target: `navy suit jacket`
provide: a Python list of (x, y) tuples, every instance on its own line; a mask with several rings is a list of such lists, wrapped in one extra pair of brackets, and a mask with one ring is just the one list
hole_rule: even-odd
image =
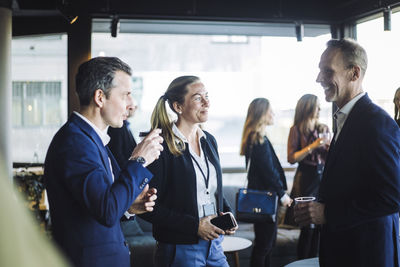
[[(53, 227), (53, 237), (75, 266), (120, 266), (129, 267), (129, 251), (120, 228), (120, 218), (129, 207), (141, 191), (145, 184), (153, 176), (149, 171), (136, 162), (129, 162), (122, 171), (110, 152), (103, 144), (100, 138), (91, 126), (75, 114), (72, 114), (66, 124), (57, 132), (52, 141), (46, 155), (44, 181), (47, 190)], [(113, 183), (109, 162), (110, 157), (115, 180)]]
[(366, 95), (357, 101), (346, 120), (336, 142), (331, 145), (320, 186), (319, 201), (324, 202), (327, 222), (321, 228), (320, 257), (320, 266), (342, 266), (363, 267), (374, 266), (379, 267), (399, 266), (399, 219), (398, 215), (400, 204), (400, 130), (392, 118), (380, 108), (371, 102), (370, 98)]
[(119, 165), (119, 166), (123, 167), (128, 161), (133, 151), (136, 146), (136, 142), (131, 132), (128, 127), (128, 122), (125, 120), (121, 128), (115, 128), (109, 127), (108, 134), (111, 138), (108, 144), (108, 148), (109, 147)]

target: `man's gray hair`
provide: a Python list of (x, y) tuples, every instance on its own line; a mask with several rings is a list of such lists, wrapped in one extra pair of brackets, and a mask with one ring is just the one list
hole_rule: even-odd
[(327, 47), (334, 49), (339, 49), (342, 54), (343, 60), (347, 66), (348, 69), (354, 66), (359, 66), (363, 77), (367, 69), (368, 62), (368, 58), (365, 49), (354, 40), (349, 38), (344, 38), (339, 40), (337, 39), (332, 39), (327, 42)]

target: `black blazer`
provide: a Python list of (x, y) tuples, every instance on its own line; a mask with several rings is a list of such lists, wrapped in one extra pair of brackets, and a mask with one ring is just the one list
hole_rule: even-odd
[[(169, 150), (165, 142), (163, 142), (164, 149), (161, 153), (160, 158), (147, 167), (152, 172), (154, 176), (150, 183), (150, 187), (156, 187), (158, 197), (153, 212), (146, 213), (139, 216), (153, 224), (153, 235), (156, 240), (161, 242), (175, 244), (193, 244), (198, 243), (198, 233), (199, 220), (197, 200), (196, 178), (195, 171), (187, 144), (183, 154), (179, 156), (174, 156)], [(206, 138), (201, 137), (201, 145), (204, 152), (216, 170), (217, 176), (217, 193), (216, 197), (217, 201), (216, 206), (218, 212), (222, 212), (232, 211), (223, 197), (222, 186), (222, 174), (217, 147), (216, 139), (209, 133), (204, 131)]]
[(264, 144), (257, 143), (252, 146), (252, 148), (248, 149), (246, 155), (246, 167), (249, 159), (251, 159), (248, 174), (248, 188), (253, 189), (263, 190), (267, 190), (276, 191), (280, 198), (285, 194), (285, 190), (287, 190), (286, 178), (284, 172), (273, 148), (268, 138), (264, 136)]
[(111, 138), (108, 144), (109, 149), (110, 149), (118, 163), (121, 168), (126, 164), (130, 157), (133, 151), (136, 146), (136, 142), (130, 130), (129, 130), (127, 121), (125, 120), (121, 128), (115, 128), (109, 127), (108, 134)]

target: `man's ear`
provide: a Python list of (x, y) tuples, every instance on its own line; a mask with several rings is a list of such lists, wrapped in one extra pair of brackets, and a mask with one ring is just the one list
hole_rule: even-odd
[(351, 75), (352, 75), (350, 79), (352, 80), (350, 81), (355, 81), (359, 79), (361, 75), (361, 68), (358, 66), (353, 66), (351, 70)]
[(102, 108), (104, 104), (105, 96), (104, 92), (100, 89), (97, 89), (94, 94), (93, 100), (96, 106)]
[(172, 105), (175, 112), (179, 114), (183, 113), (182, 112), (182, 109), (180, 104), (179, 103), (175, 101)]

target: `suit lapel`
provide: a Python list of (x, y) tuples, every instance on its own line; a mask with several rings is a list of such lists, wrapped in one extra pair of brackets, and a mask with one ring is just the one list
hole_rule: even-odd
[(76, 114), (72, 114), (70, 118), (70, 120), (78, 126), (95, 144), (98, 148), (101, 156), (102, 162), (107, 173), (110, 181), (112, 184), (112, 175), (111, 171), (107, 152), (100, 138), (93, 128), (78, 116)]

